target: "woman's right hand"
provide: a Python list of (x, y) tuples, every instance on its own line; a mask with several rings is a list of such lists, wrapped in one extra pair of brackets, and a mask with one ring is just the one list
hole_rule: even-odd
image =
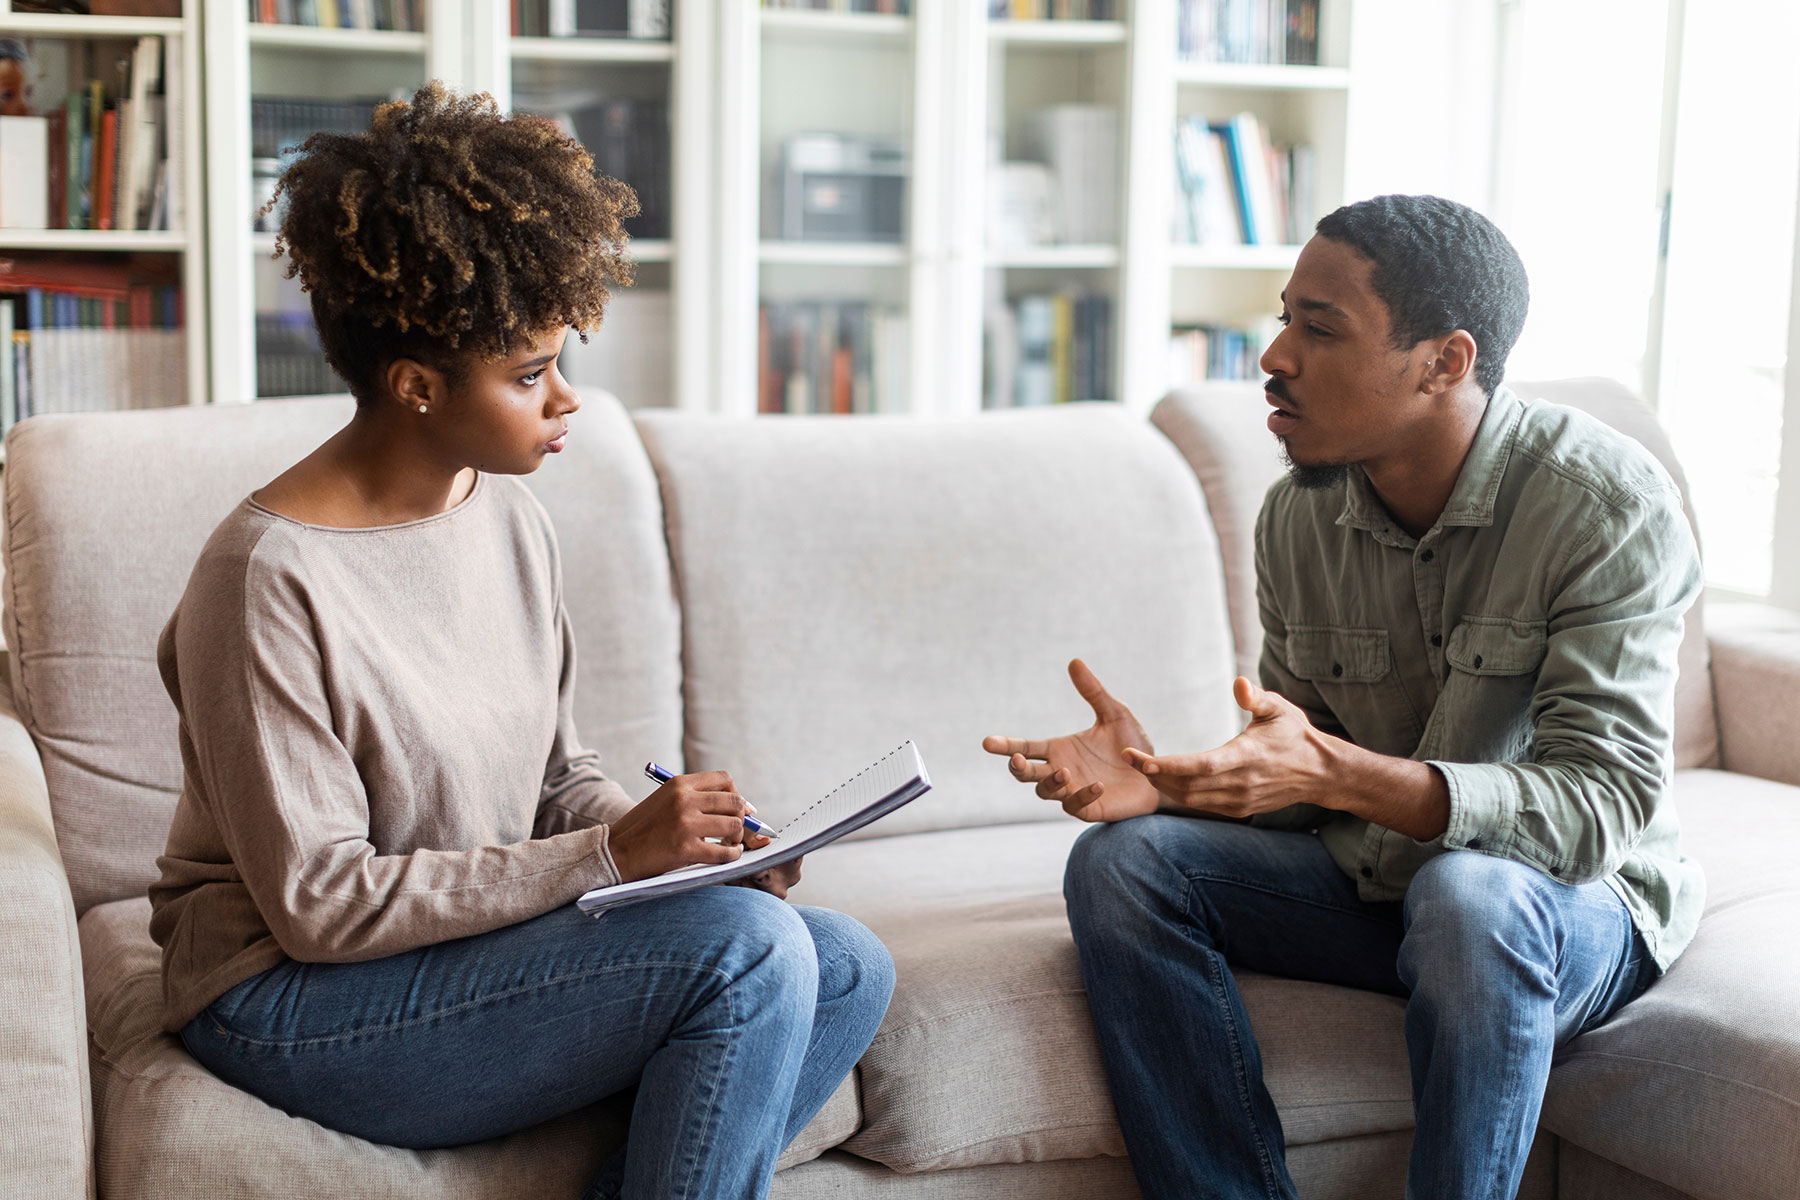
[(690, 865), (733, 862), (742, 854), (745, 829), (742, 817), (755, 811), (736, 791), (728, 772), (715, 771), (677, 776), (661, 786), (612, 824), (608, 841), (622, 883), (645, 878)]

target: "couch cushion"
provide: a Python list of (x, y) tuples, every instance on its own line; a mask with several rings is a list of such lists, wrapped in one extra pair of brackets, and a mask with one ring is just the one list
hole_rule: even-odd
[[(345, 1180), (354, 1180), (357, 1197), (473, 1199), (579, 1195), (603, 1159), (624, 1137), (628, 1106), (611, 1100), (517, 1134), (454, 1149), (417, 1151), (368, 1142), (281, 1111), (219, 1080), (189, 1056), (179, 1040), (161, 1030), (158, 950), (148, 935), (148, 900), (129, 900), (95, 906), (80, 920), (93, 1070), (99, 1188), (109, 1200), (157, 1200), (169, 1196), (230, 1198), (343, 1195)], [(850, 1076), (782, 1156), (781, 1167), (808, 1161), (843, 1141), (860, 1121), (855, 1075)]]
[[(860, 1066), (865, 1124), (843, 1148), (902, 1172), (1123, 1154), (1060, 894), (1062, 867), (1080, 823), (1066, 820), (902, 836), (838, 846), (808, 859), (796, 898), (841, 908), (865, 921), (887, 943), (897, 965), (897, 989), (886, 1019)], [(1392, 997), (1239, 972), (1240, 982), (1288, 1142), (1298, 1146), (1412, 1127), (1410, 1080), (1401, 1031), (1402, 1002)]]
[[(33, 418), (16, 426), (7, 437), (4, 630), (18, 711), (42, 753), (59, 841), (78, 912), (104, 900), (140, 895), (152, 881), (182, 778), (174, 712), (155, 669), (156, 639), (186, 585), (193, 562), (213, 528), (243, 497), (302, 457), (348, 420), (352, 405), (343, 398)], [(680, 714), (678, 630), (654, 478), (624, 411), (609, 397), (595, 394), (573, 419), (568, 451), (531, 479), (557, 525), (564, 550), (567, 603), (581, 648), (576, 716), (583, 735), (638, 795), (648, 788), (627, 766), (651, 756), (679, 761)]]
[(1683, 822), (1683, 847), (1705, 867), (1709, 898), (1696, 938), (1664, 977), (1607, 1024), (1566, 1046), (1551, 1077), (1543, 1118), (1546, 1127), (1589, 1151), (1702, 1200), (1792, 1200), (1800, 1183), (1800, 1023), (1794, 1020), (1800, 989), (1800, 956), (1794, 949), (1800, 912), (1800, 788), (1724, 772), (1696, 770), (1677, 773), (1676, 796)]
[[(1268, 409), (1258, 382), (1211, 382), (1171, 394), (1154, 409), (1152, 421), (1178, 447), (1200, 481), (1217, 528), (1240, 672), (1254, 676), (1262, 637), (1255, 596), (1253, 529), (1265, 491), (1281, 472), (1276, 446), (1266, 427)], [(1681, 490), (1689, 523), (1699, 537), (1684, 475), (1669, 440), (1648, 408), (1622, 385), (1609, 379), (1587, 379), (1507, 383), (1519, 396), (1580, 408), (1639, 441), (1663, 464)], [(1686, 614), (1675, 701), (1675, 764), (1677, 768), (1718, 766), (1718, 734), (1701, 600)]]
[(918, 742), (935, 784), (933, 792), (867, 831), (869, 836), (1034, 819), (1038, 813), (990, 787), (1001, 764), (980, 749), (985, 733), (1049, 734), (1086, 726), (1093, 719), (1063, 673), (1068, 658), (1082, 655), (1165, 746), (1215, 745), (1237, 729), (1228, 689), (1233, 670), (1215, 541), (1199, 488), (1165, 438), (1113, 406), (1067, 406), (1058, 410), (939, 420), (904, 418), (750, 420), (661, 412), (639, 414), (639, 426), (661, 481), (683, 618), (688, 763), (728, 768), (753, 801), (779, 822), (908, 737)]

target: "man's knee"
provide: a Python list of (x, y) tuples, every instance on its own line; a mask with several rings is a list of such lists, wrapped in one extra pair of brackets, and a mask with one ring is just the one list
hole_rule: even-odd
[(1445, 980), (1473, 981), (1483, 977), (1482, 964), (1503, 964), (1512, 969), (1534, 965), (1548, 967), (1554, 933), (1544, 891), (1555, 883), (1532, 867), (1512, 860), (1470, 851), (1450, 851), (1428, 861), (1410, 882), (1404, 904), (1405, 931), (1400, 964), (1403, 981), (1414, 990)]

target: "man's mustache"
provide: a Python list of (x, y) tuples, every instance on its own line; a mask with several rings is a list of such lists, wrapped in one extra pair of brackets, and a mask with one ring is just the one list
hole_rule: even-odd
[(1286, 403), (1291, 403), (1291, 397), (1288, 392), (1286, 383), (1279, 378), (1271, 376), (1264, 383), (1263, 390), (1268, 394)]

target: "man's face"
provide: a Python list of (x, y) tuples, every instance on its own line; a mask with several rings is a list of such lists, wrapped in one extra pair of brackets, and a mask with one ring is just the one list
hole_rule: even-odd
[(0, 116), (24, 116), (31, 115), (29, 103), (29, 88), (21, 63), (12, 59), (0, 60)]
[(1425, 345), (1398, 351), (1389, 344), (1389, 312), (1370, 285), (1373, 263), (1345, 243), (1316, 235), (1303, 249), (1283, 296), (1283, 329), (1260, 358), (1261, 367), (1271, 375), (1264, 389), (1273, 408), (1267, 425), (1277, 436), (1299, 483), (1319, 486), (1335, 481), (1343, 465), (1371, 462), (1402, 451), (1420, 422), (1431, 418), (1429, 398), (1417, 392), (1418, 369), (1429, 355)]

